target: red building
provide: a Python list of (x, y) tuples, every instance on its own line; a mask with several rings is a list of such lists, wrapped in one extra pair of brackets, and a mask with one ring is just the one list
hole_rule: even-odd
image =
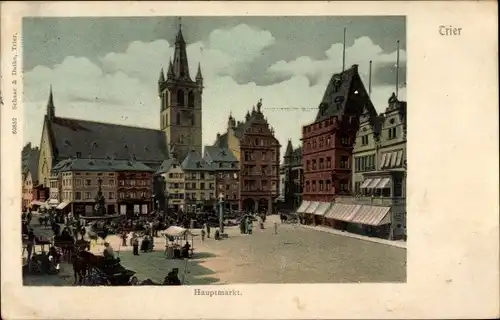
[(226, 133), (222, 135), (218, 135), (215, 145), (221, 148), (226, 148), (232, 152), (239, 161), (240, 170), (239, 181), (239, 210), (243, 210), (253, 212), (265, 212), (269, 214), (275, 211), (274, 203), (279, 194), (279, 182), (280, 145), (274, 134), (274, 130), (270, 126), (261, 110), (262, 102), (258, 101), (257, 108), (246, 114), (245, 121), (241, 122), (237, 122), (230, 115), (228, 123), (228, 129)]
[(358, 66), (354, 64), (351, 68), (339, 74), (334, 74), (330, 80), (318, 109), (317, 115), (314, 123), (304, 126), (302, 131), (304, 180), (303, 201), (332, 202), (336, 195), (350, 195), (352, 174), (351, 165), (352, 150), (359, 125), (359, 118), (365, 109), (376, 118), (376, 111), (371, 103), (358, 72)]
[(122, 171), (117, 173), (118, 184), (117, 191), (118, 197), (117, 202), (119, 209), (119, 213), (124, 214), (147, 214), (153, 209), (151, 208), (152, 202), (152, 178), (153, 170), (146, 166), (141, 164), (144, 168), (143, 170), (133, 171)]

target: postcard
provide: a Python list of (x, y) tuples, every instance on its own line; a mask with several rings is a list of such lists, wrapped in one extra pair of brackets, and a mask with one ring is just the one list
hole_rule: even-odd
[(498, 106), (497, 43), (493, 2), (282, 2), (81, 2), (2, 3), (2, 224), (2, 316), (8, 319), (212, 319), (477, 318), (499, 316)]

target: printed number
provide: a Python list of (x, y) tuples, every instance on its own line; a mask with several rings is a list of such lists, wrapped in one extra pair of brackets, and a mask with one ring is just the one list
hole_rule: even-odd
[(12, 118), (12, 134), (16, 135), (17, 133), (17, 118)]

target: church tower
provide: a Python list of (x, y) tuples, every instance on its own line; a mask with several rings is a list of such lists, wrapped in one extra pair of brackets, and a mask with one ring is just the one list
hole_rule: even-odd
[(181, 163), (192, 148), (201, 155), (202, 153), (202, 102), (203, 80), (201, 72), (201, 66), (198, 64), (198, 71), (194, 82), (190, 77), (188, 61), (186, 50), (186, 43), (183, 36), (181, 25), (179, 25), (178, 33), (176, 37), (173, 61), (170, 60), (166, 76), (162, 67), (158, 82), (159, 88), (159, 95), (161, 103), (160, 120), (160, 128), (165, 134), (169, 150), (176, 150), (174, 155)]

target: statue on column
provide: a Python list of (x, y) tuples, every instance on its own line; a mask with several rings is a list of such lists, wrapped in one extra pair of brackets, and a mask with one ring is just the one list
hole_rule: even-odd
[(95, 198), (94, 215), (101, 216), (105, 215), (105, 198), (102, 191), (102, 180), (100, 177), (98, 180), (98, 191)]
[(157, 175), (154, 179), (154, 194), (155, 206), (156, 204), (158, 210), (164, 212), (166, 212), (165, 190), (166, 189), (165, 180), (161, 175)]

